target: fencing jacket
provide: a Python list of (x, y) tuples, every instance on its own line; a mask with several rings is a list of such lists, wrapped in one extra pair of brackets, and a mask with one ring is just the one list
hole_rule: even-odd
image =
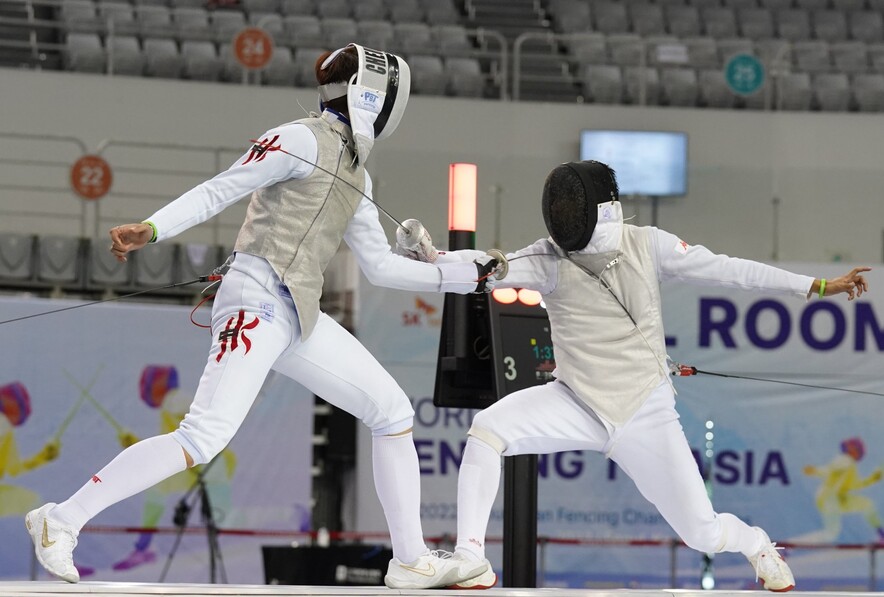
[[(716, 254), (699, 245), (692, 246), (657, 228), (626, 225), (619, 216), (616, 221), (597, 228), (588, 247), (571, 255), (573, 261), (594, 272), (601, 280), (592, 277), (564, 257), (562, 251), (548, 238), (510, 255), (510, 272), (496, 287), (530, 288), (542, 292), (549, 316), (557, 368), (554, 375), (603, 418), (616, 427), (622, 426), (635, 414), (652, 390), (668, 377), (659, 282), (671, 281), (732, 287), (807, 298), (813, 279), (763, 264)], [(604, 285), (607, 284), (635, 321), (631, 320)]]
[[(334, 113), (327, 111), (321, 115), (285, 124), (269, 131), (229, 169), (189, 191), (148, 218), (158, 228), (157, 240), (164, 240), (208, 219), (245, 196), (251, 196), (245, 221), (237, 237), (235, 251), (249, 253), (266, 259), (291, 292), (297, 311), (303, 340), (309, 337), (317, 321), (324, 269), (337, 250), (342, 239), (350, 246), (364, 274), (373, 284), (406, 290), (469, 293), (476, 288), (476, 266), (468, 261), (435, 265), (411, 260), (392, 253), (380, 222), (376, 206), (361, 193), (371, 198), (371, 180), (362, 166), (354, 161), (352, 138), (349, 125)], [(343, 181), (327, 173), (336, 173)]]

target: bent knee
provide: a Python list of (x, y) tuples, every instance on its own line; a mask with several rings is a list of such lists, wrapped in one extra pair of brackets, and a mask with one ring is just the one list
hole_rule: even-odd
[(467, 435), (483, 441), (500, 454), (504, 453), (508, 446), (507, 442), (497, 430), (492, 417), (487, 416), (487, 411), (480, 411), (475, 417)]

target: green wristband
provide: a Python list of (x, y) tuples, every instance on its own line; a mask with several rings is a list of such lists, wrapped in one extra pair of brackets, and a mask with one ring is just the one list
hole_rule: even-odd
[(823, 298), (824, 296), (827, 282), (825, 278), (822, 278), (820, 283), (818, 296), (820, 297), (818, 298)]
[(157, 228), (153, 222), (149, 221), (144, 221), (141, 223), (149, 225), (152, 230), (152, 236), (148, 243), (155, 243), (157, 239), (158, 233)]

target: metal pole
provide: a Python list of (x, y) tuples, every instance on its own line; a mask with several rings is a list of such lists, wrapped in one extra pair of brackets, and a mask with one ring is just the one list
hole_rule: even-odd
[(537, 574), (537, 454), (504, 457), (504, 534), (503, 557), (503, 587), (536, 588)]
[(779, 261), (779, 213), (780, 199), (776, 196), (772, 198), (772, 204), (773, 236), (772, 240), (773, 244), (772, 255), (772, 261)]

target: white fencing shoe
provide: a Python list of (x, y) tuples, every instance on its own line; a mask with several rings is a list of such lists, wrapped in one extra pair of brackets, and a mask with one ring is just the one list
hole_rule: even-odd
[(748, 558), (756, 572), (756, 580), (761, 578), (765, 589), (776, 592), (784, 592), (792, 590), (796, 584), (792, 572), (782, 556), (777, 550), (776, 544), (771, 542), (767, 533), (758, 527), (754, 527), (763, 535), (763, 545), (756, 554)]
[[(487, 566), (486, 570), (477, 576), (453, 584), (448, 586), (449, 589), (474, 590), (482, 590), (491, 588), (497, 583), (497, 576), (492, 567), (489, 561), (485, 558), (484, 562)], [(455, 552), (452, 559), (461, 559), (467, 561), (471, 561), (466, 557), (459, 552)]]
[(397, 557), (391, 560), (384, 580), (386, 587), (396, 589), (421, 589), (442, 588), (457, 584), (481, 575), (487, 571), (490, 567), (487, 561), (470, 561), (464, 558), (454, 557), (450, 552), (435, 550), (423, 555), (413, 562), (403, 563)]
[(41, 565), (50, 573), (70, 583), (76, 583), (80, 581), (79, 573), (73, 562), (72, 553), (77, 544), (77, 531), (51, 519), (48, 514), (57, 504), (48, 503), (43, 506), (28, 513), (25, 518), (26, 526), (34, 544), (36, 556)]

